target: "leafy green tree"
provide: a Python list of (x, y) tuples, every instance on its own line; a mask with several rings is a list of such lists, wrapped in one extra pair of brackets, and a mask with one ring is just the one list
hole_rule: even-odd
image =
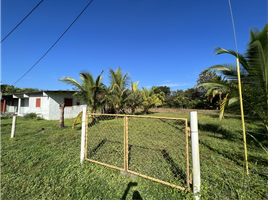
[(200, 93), (197, 88), (188, 88), (188, 89), (184, 91), (184, 96), (188, 98), (190, 100), (196, 100), (194, 99), (200, 98)]
[[(218, 78), (218, 76), (216, 72), (214, 71), (202, 71), (199, 75), (198, 79), (197, 80), (197, 84), (199, 85), (203, 83), (207, 83), (213, 81), (213, 79)], [(200, 96), (204, 98), (206, 95), (207, 91), (206, 87), (202, 86), (199, 86), (197, 90), (200, 94)]]
[(176, 107), (184, 108), (188, 108), (189, 100), (189, 98), (185, 96), (178, 96), (174, 101), (174, 102), (176, 105)]
[(176, 97), (181, 96), (185, 96), (185, 94), (183, 90), (181, 88), (180, 90), (174, 91), (171, 92), (171, 95)]
[(1, 91), (3, 95), (7, 95), (19, 93), (34, 92), (36, 92), (41, 91), (39, 89), (35, 88), (24, 88), (22, 89), (18, 87), (12, 86), (14, 85), (2, 84), (1, 87)]
[[(71, 77), (64, 76), (63, 78), (59, 79), (59, 81), (61, 81), (69, 85), (71, 85), (75, 88), (76, 92), (74, 94), (75, 97), (78, 97), (87, 104), (88, 108), (88, 109), (91, 113), (95, 113), (103, 104), (103, 98), (102, 98), (105, 91), (103, 86), (102, 81), (103, 76), (101, 76), (102, 72), (100, 74), (95, 80), (93, 76), (90, 72), (85, 71), (80, 73), (79, 76), (81, 83), (77, 80)], [(82, 114), (82, 112), (78, 114), (73, 123), (73, 128), (78, 120), (81, 120)], [(93, 115), (92, 119), (92, 123), (95, 123), (96, 119)]]
[[(163, 92), (165, 97), (166, 97), (170, 96), (171, 92), (170, 87), (164, 86), (153, 86), (152, 89), (153, 90), (155, 94), (161, 94), (159, 93)], [(161, 96), (163, 96), (162, 94)]]
[[(245, 56), (232, 50), (228, 50), (217, 47), (216, 51), (216, 55), (223, 54), (227, 53), (234, 56), (238, 58), (240, 63), (242, 87), (243, 101), (245, 109), (254, 113), (261, 119), (263, 123), (266, 128), (266, 132), (268, 133), (268, 47), (267, 39), (268, 29), (268, 25), (267, 23), (261, 31), (255, 29), (250, 31), (250, 40), (247, 46)], [(223, 101), (221, 106), (220, 119), (221, 120), (224, 114), (226, 108), (235, 104), (239, 104), (239, 94), (237, 80), (237, 75), (236, 66), (231, 64), (214, 65), (204, 71), (215, 70), (226, 76), (227, 80), (215, 80), (212, 82), (200, 84), (199, 86), (204, 86), (208, 89), (215, 90), (223, 90), (227, 92), (227, 94)], [(267, 140), (268, 143), (268, 137)]]

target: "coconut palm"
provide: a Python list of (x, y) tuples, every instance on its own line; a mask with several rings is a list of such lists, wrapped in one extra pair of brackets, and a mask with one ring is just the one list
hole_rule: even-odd
[(128, 72), (123, 75), (123, 73), (120, 67), (119, 66), (115, 72), (113, 69), (109, 69), (109, 73), (108, 78), (109, 76), (110, 86), (112, 87), (113, 91), (112, 95), (109, 98), (113, 104), (113, 105), (117, 115), (121, 109), (122, 110), (125, 107), (126, 101), (128, 95), (127, 92), (128, 88), (127, 87), (129, 83), (130, 77)]
[[(86, 103), (88, 107), (89, 112), (94, 113), (101, 107), (103, 100), (104, 86), (103, 88), (102, 80), (103, 76), (101, 76), (102, 72), (100, 74), (95, 80), (93, 76), (90, 72), (85, 71), (80, 73), (79, 76), (81, 83), (77, 80), (71, 77), (64, 76), (63, 78), (59, 79), (59, 81), (61, 81), (69, 85), (71, 85), (75, 87), (76, 91), (74, 95)], [(73, 123), (73, 128), (78, 120), (81, 120), (82, 114), (82, 112), (78, 114)], [(94, 116), (91, 123), (95, 123), (96, 119)]]
[(127, 98), (127, 103), (128, 107), (132, 108), (131, 109), (132, 115), (135, 115), (135, 109), (139, 107), (139, 105), (140, 107), (143, 100), (143, 95), (142, 91), (138, 89), (138, 85), (139, 81), (138, 81), (134, 83), (132, 81), (131, 84), (131, 89), (130, 93)]
[(161, 105), (162, 105), (162, 102), (157, 96), (152, 89), (149, 89), (149, 90), (145, 87), (143, 87), (143, 99), (142, 106), (144, 110), (143, 111), (144, 114), (148, 114), (149, 109), (156, 106)]
[[(248, 44), (245, 56), (232, 50), (228, 50), (217, 47), (216, 51), (216, 55), (227, 53), (236, 57), (239, 59), (241, 71), (242, 90), (243, 98), (244, 105), (247, 110), (257, 114), (257, 116), (261, 119), (263, 123), (266, 128), (266, 132), (268, 133), (268, 45), (267, 41), (268, 27), (267, 23), (261, 31), (259, 31), (256, 29), (250, 31), (250, 40)], [(239, 96), (237, 80), (237, 75), (236, 66), (229, 64), (224, 64), (222, 65), (216, 65), (211, 67), (205, 70), (216, 70), (225, 76), (228, 80), (215, 80), (209, 83), (201, 84), (197, 86), (205, 86), (211, 90), (224, 90), (227, 94), (223, 101), (221, 106), (220, 119), (223, 117), (224, 112), (227, 107), (239, 103)]]

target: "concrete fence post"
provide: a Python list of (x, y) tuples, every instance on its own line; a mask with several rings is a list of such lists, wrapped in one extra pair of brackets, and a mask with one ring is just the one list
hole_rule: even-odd
[(193, 192), (196, 200), (199, 200), (200, 196), (199, 194), (201, 190), (200, 189), (201, 183), (200, 172), (200, 168), (199, 149), (198, 128), (197, 113), (196, 111), (192, 111), (191, 113), (190, 111), (190, 120), (191, 138), (192, 156), (193, 175)]
[(84, 153), (85, 148), (85, 144), (86, 128), (86, 117), (87, 107), (83, 107), (82, 119), (82, 123), (81, 138), (81, 146), (80, 161), (81, 165), (83, 161), (85, 156), (85, 151)]
[(12, 139), (15, 135), (16, 121), (16, 115), (13, 115), (12, 127), (11, 132), (11, 137)]

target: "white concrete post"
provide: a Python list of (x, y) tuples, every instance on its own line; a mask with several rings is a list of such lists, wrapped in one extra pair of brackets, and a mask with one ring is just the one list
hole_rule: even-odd
[(11, 137), (12, 139), (15, 135), (16, 119), (16, 115), (13, 115), (12, 127), (11, 132)]
[(200, 195), (197, 194), (200, 193), (201, 180), (200, 175), (200, 168), (199, 149), (198, 128), (197, 113), (196, 111), (192, 111), (191, 113), (190, 111), (190, 120), (191, 138), (192, 156), (193, 175), (193, 192), (196, 200), (199, 200), (200, 196)]
[(87, 107), (83, 107), (82, 122), (81, 138), (81, 148), (80, 159), (80, 163), (82, 163), (84, 159), (85, 155), (84, 148), (85, 150), (85, 143), (86, 127), (86, 117)]
[(19, 116), (21, 112), (21, 98), (19, 98), (18, 101), (18, 114), (17, 112), (18, 116)]

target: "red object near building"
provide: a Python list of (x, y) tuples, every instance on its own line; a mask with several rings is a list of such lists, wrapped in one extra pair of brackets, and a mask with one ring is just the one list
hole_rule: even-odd
[(3, 99), (1, 101), (1, 112), (4, 113), (6, 112), (6, 101), (7, 100)]

